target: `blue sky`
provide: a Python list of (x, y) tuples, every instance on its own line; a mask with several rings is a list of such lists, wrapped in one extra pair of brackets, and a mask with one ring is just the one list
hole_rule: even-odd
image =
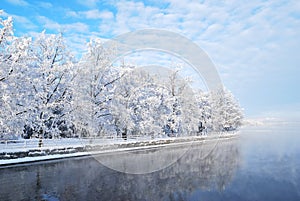
[(259, 0), (248, 1), (236, 0), (221, 1), (213, 0), (207, 1), (177, 0), (129, 1), (123, 0), (119, 1), (97, 0), (55, 0), (51, 1), (29, 0), (1, 0), (0, 9), (4, 10), (3, 18), (11, 14), (14, 18), (15, 36), (34, 36), (45, 29), (47, 33), (54, 33), (63, 32), (71, 48), (75, 51), (82, 51), (86, 42), (91, 38), (97, 37), (104, 38), (110, 38), (126, 32), (147, 28), (158, 28), (173, 31), (183, 35), (195, 42), (206, 51), (215, 64), (226, 87), (230, 89), (240, 102), (247, 116), (271, 115), (280, 116), (292, 115), (298, 117), (300, 113), (300, 31), (300, 1), (273, 0), (275, 1)]

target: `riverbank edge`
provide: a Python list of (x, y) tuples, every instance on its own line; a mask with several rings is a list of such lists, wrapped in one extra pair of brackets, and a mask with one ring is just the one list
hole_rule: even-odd
[[(182, 144), (186, 144), (196, 142), (203, 142), (222, 139), (230, 139), (239, 136), (238, 132), (236, 133), (224, 134), (208, 136), (177, 137), (172, 138), (160, 139), (147, 140), (132, 142), (126, 142), (111, 144), (106, 144), (84, 145), (81, 147), (68, 147), (57, 149), (31, 149), (27, 151), (23, 152), (9, 152), (9, 155), (16, 154), (14, 158), (0, 159), (0, 168), (4, 168), (11, 167), (18, 165), (23, 165), (46, 161), (58, 160), (62, 159), (82, 157), (90, 156), (100, 154), (104, 154), (128, 151), (140, 150), (154, 148), (169, 146), (177, 146)], [(0, 153), (2, 156), (6, 154), (5, 152)]]

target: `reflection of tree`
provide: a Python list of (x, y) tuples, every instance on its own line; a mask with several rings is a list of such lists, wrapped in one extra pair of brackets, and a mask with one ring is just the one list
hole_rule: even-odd
[[(200, 190), (223, 190), (230, 181), (238, 164), (239, 158), (239, 151), (235, 140), (222, 140), (214, 148), (214, 143), (195, 143), (187, 153), (174, 164), (162, 170), (150, 174), (138, 175), (127, 174), (114, 171), (103, 166), (93, 159), (74, 159), (40, 165), (5, 169), (1, 170), (0, 175), (2, 185), (0, 188), (0, 200), (21, 200), (24, 198), (31, 200), (41, 196), (56, 197), (60, 200), (91, 200), (171, 200), (185, 200), (194, 192)], [(40, 181), (43, 188), (38, 192), (42, 194), (37, 196), (32, 184), (36, 182), (36, 176), (38, 170), (39, 172)], [(176, 151), (179, 147), (176, 147), (167, 151)]]
[[(228, 183), (229, 183), (238, 164), (239, 152), (235, 141), (220, 141), (210, 153), (209, 151), (214, 147), (215, 143), (200, 144), (196, 144), (180, 159), (173, 165), (160, 171), (144, 175), (131, 175), (119, 173), (114, 175), (103, 175), (95, 178), (90, 188), (101, 188), (104, 193), (101, 197), (106, 200), (112, 197), (116, 200), (180, 200), (181, 197), (185, 197), (198, 189), (214, 189), (223, 190)], [(88, 195), (93, 195), (93, 193), (89, 193)]]

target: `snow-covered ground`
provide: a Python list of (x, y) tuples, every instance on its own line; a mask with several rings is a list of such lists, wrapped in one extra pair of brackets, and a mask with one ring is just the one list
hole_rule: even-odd
[(5, 142), (0, 143), (0, 154), (2, 157), (0, 160), (0, 166), (4, 166), (23, 163), (57, 159), (63, 158), (84, 156), (99, 153), (119, 151), (126, 151), (135, 149), (139, 149), (163, 146), (170, 146), (185, 143), (192, 143), (193, 141), (206, 140), (216, 140), (220, 138), (231, 138), (236, 136), (236, 134), (221, 134), (223, 135), (203, 136), (163, 138), (157, 139), (139, 138), (123, 140), (122, 138), (112, 139), (74, 139), (43, 139), (43, 143), (42, 147), (39, 147), (39, 139), (21, 140), (7, 143)]
[[(92, 138), (88, 139), (70, 138), (62, 138), (60, 139), (43, 139), (42, 141), (42, 145), (43, 146), (39, 147), (39, 139), (29, 139), (17, 140), (5, 141), (1, 141), (0, 146), (0, 153), (6, 152), (7, 153), (13, 152), (28, 151), (34, 149), (42, 149), (40, 150), (49, 149), (60, 149), (70, 147), (83, 147), (87, 145), (102, 144), (120, 143), (125, 140), (121, 139), (112, 139), (96, 138), (98, 139)], [(127, 141), (132, 141), (131, 139)]]

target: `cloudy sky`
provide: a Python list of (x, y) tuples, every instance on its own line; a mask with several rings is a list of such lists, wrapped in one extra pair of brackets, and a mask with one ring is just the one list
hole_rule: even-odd
[(119, 1), (113, 0), (55, 0), (51, 1), (29, 0), (1, 0), (0, 9), (4, 10), (3, 18), (10, 14), (14, 19), (15, 36), (34, 36), (45, 29), (47, 33), (54, 33), (63, 32), (73, 50), (80, 51), (85, 43), (92, 37), (111, 38), (126, 32), (147, 28), (157, 28), (176, 32), (188, 38), (205, 50), (216, 66), (224, 85), (232, 91), (244, 109), (247, 116), (272, 115), (279, 116), (300, 116), (300, 1), (296, 0), (254, 0), (250, 1), (236, 0), (228, 0), (224, 1), (216, 0), (177, 0), (129, 1), (123, 0)]

